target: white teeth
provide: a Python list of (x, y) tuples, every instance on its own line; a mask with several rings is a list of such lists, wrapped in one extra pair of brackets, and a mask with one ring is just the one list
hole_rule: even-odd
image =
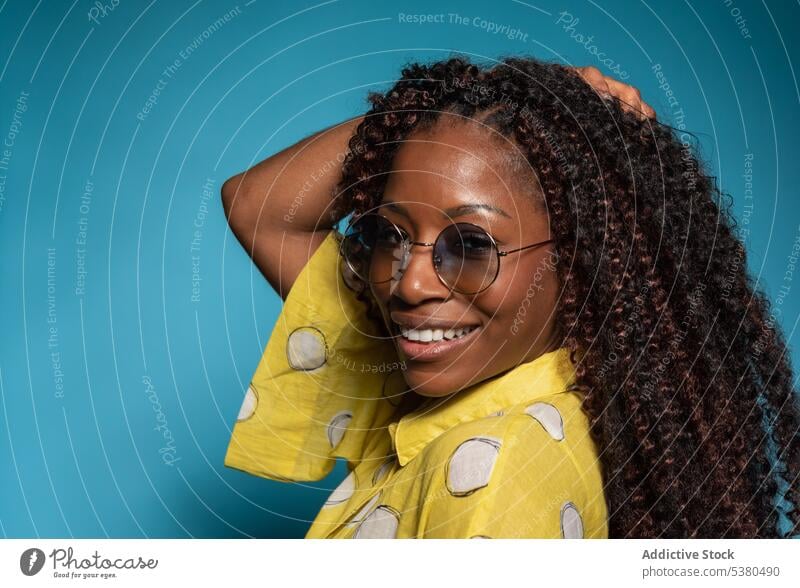
[(411, 329), (404, 327), (400, 327), (401, 334), (405, 338), (412, 341), (429, 342), (436, 342), (445, 339), (449, 340), (459, 338), (467, 334), (477, 327), (465, 327), (454, 329)]

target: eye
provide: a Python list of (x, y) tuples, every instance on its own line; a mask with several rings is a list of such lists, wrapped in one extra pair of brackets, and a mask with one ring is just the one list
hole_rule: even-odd
[(459, 234), (458, 238), (452, 243), (453, 251), (462, 255), (465, 257), (474, 258), (484, 257), (492, 255), (494, 248), (491, 238), (484, 232), (472, 229), (462, 229)]
[(374, 239), (376, 247), (389, 248), (393, 248), (399, 246), (406, 237), (406, 236), (399, 227), (396, 227), (387, 221), (379, 221), (375, 229)]

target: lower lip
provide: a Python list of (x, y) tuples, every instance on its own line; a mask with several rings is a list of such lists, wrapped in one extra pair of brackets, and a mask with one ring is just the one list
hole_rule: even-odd
[(411, 341), (398, 334), (396, 336), (399, 348), (407, 360), (420, 361), (437, 361), (462, 349), (465, 345), (469, 345), (471, 341), (475, 338), (480, 330), (479, 326), (466, 335), (455, 339), (445, 339), (435, 342), (425, 342)]

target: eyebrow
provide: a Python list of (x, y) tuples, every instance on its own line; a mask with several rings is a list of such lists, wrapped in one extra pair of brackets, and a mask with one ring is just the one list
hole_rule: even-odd
[[(510, 219), (510, 215), (500, 208), (488, 204), (480, 203), (474, 204), (465, 204), (443, 210), (442, 215), (446, 218), (453, 218), (467, 215), (482, 211), (495, 213)], [(405, 208), (398, 204), (394, 203), (385, 203), (385, 207), (407, 218), (409, 217), (408, 213)]]

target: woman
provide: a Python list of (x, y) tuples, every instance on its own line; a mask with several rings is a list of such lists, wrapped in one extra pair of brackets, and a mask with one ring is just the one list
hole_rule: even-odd
[[(513, 57), (486, 68), (454, 57), (431, 65), (411, 64), (386, 94), (370, 94), (372, 108), (363, 118), (309, 138), (226, 183), (222, 196), (232, 229), (286, 303), (240, 413), (225, 464), (278, 480), (316, 480), (330, 471), (337, 456), (347, 459), (351, 473), (325, 503), (308, 537), (778, 537), (780, 510), (785, 510), (794, 533), (798, 531), (799, 415), (785, 345), (762, 295), (754, 290), (744, 270), (744, 251), (713, 182), (669, 128), (640, 115), (651, 114), (628, 89), (595, 78), (591, 87), (571, 68)], [(344, 239), (330, 229), (349, 214)], [(636, 103), (632, 109), (607, 96), (609, 90)], [(789, 507), (775, 501), (781, 491)]]

